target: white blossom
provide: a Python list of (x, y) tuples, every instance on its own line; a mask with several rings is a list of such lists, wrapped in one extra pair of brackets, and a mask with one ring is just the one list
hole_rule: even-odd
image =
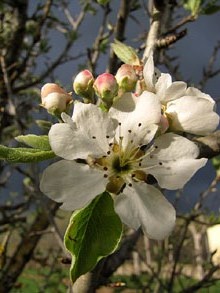
[(158, 189), (154, 186), (149, 184), (149, 178), (153, 176), (162, 188), (175, 189), (182, 188), (198, 169), (205, 165), (207, 159), (197, 159), (199, 152), (198, 147), (192, 142), (185, 138), (173, 133), (167, 133), (155, 139), (154, 138), (157, 131), (161, 115), (161, 106), (159, 101), (153, 93), (145, 92), (138, 98), (131, 94), (126, 94), (114, 104), (108, 113), (103, 112), (96, 106), (91, 104), (75, 103), (74, 112), (72, 118), (63, 113), (62, 117), (65, 123), (60, 123), (53, 125), (49, 133), (50, 144), (54, 152), (63, 159), (49, 166), (43, 173), (40, 187), (43, 192), (55, 201), (63, 203), (62, 208), (69, 210), (74, 210), (82, 208), (98, 195), (106, 190), (113, 195), (116, 211), (124, 223), (136, 229), (141, 226), (148, 237), (156, 239), (163, 239), (171, 232), (175, 223), (175, 210)]
[(158, 69), (154, 67), (153, 56), (151, 54), (144, 67), (143, 72), (147, 90), (156, 94), (160, 101), (161, 102), (163, 115), (169, 120), (169, 129), (173, 131), (181, 131), (197, 135), (208, 135), (216, 129), (219, 123), (219, 117), (215, 110), (215, 101), (208, 95), (193, 87), (187, 87), (186, 83), (182, 81), (178, 81), (172, 82), (172, 79), (170, 75), (166, 73), (161, 73)]

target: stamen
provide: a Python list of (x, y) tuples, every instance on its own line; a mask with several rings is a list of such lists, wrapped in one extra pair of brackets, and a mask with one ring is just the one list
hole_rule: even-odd
[(138, 126), (139, 127), (143, 124), (139, 123)]
[(96, 139), (96, 137), (94, 136), (92, 136), (92, 139)]
[(104, 174), (104, 178), (107, 178), (109, 176), (106, 174)]

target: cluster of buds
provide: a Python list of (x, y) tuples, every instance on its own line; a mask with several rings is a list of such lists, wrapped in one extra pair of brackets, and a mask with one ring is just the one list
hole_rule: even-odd
[(73, 84), (73, 88), (76, 94), (82, 97), (87, 101), (92, 102), (95, 94), (100, 98), (107, 107), (110, 107), (115, 97), (119, 97), (126, 92), (130, 92), (135, 90), (138, 79), (138, 75), (136, 73), (134, 66), (127, 64), (123, 64), (118, 70), (115, 76), (109, 73), (104, 73), (100, 75), (95, 79), (92, 74), (89, 70), (84, 70), (79, 73), (74, 80)]
[(73, 101), (71, 95), (69, 94), (63, 89), (58, 85), (54, 83), (47, 83), (42, 87), (41, 92), (41, 106), (45, 108), (51, 114), (58, 116), (63, 112), (67, 112), (68, 108), (72, 102)]
[[(77, 74), (73, 82), (73, 88), (76, 94), (83, 98), (85, 103), (95, 103), (95, 95), (101, 100), (103, 104), (106, 108), (110, 108), (114, 100), (115, 99), (121, 96), (126, 92), (139, 92), (139, 85), (141, 77), (139, 70), (137, 70), (136, 66), (128, 64), (123, 64), (118, 70), (115, 76), (109, 73), (105, 73), (101, 74), (95, 79), (92, 73), (88, 70), (84, 70)], [(67, 112), (69, 107), (73, 100), (70, 94), (68, 93), (58, 85), (53, 83), (47, 83), (42, 87), (41, 92), (41, 105), (51, 114), (58, 116), (63, 112)]]

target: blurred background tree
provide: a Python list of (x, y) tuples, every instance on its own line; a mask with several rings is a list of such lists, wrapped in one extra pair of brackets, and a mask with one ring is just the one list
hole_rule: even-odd
[[(219, 40), (207, 42), (207, 53), (199, 74), (196, 65), (203, 51), (199, 44), (190, 45), (194, 27), (200, 18), (206, 17), (205, 24), (215, 17), (219, 17), (220, 1), (185, 0), (173, 1), (151, 1), (131, 0), (112, 1), (16, 0), (2, 0), (0, 4), (0, 134), (1, 144), (15, 146), (19, 144), (12, 138), (30, 131), (37, 133), (46, 134), (55, 118), (51, 117), (40, 106), (40, 87), (47, 82), (56, 82), (65, 86), (68, 91), (72, 91), (72, 78), (83, 68), (89, 69), (95, 74), (106, 70), (114, 74), (120, 64), (109, 44), (115, 39), (123, 41), (136, 48), (140, 57), (150, 43), (149, 38), (153, 38), (157, 65), (171, 73), (174, 79), (188, 80), (203, 89), (210, 83), (212, 89), (207, 93), (219, 95), (219, 90), (216, 90), (220, 71), (219, 62)], [(213, 261), (214, 254), (210, 252), (208, 245), (207, 228), (219, 223), (219, 216), (215, 213), (207, 212), (204, 208), (205, 201), (214, 193), (218, 195), (219, 172), (219, 157), (213, 162), (217, 172), (210, 165), (194, 183), (198, 188), (190, 184), (187, 190), (189, 203), (187, 208), (180, 202), (186, 195), (186, 191), (166, 195), (176, 204), (179, 216), (176, 229), (169, 239), (159, 243), (148, 239), (139, 232), (128, 231), (120, 249), (111, 256), (100, 262), (92, 274), (86, 276), (86, 289), (83, 289), (84, 282), (80, 279), (76, 288), (72, 288), (68, 278), (69, 257), (64, 249), (62, 239), (69, 215), (59, 210), (57, 204), (47, 199), (39, 190), (39, 176), (46, 164), (9, 164), (0, 160), (0, 241), (0, 292), (66, 292), (67, 287), (72, 292), (92, 292), (102, 285), (107, 285), (109, 290), (115, 291), (114, 287), (139, 288), (140, 292), (192, 292), (214, 285), (219, 278), (219, 261)], [(206, 157), (210, 158), (219, 154), (219, 132), (208, 138), (196, 139)], [(212, 204), (210, 210), (218, 211), (219, 207)], [(199, 23), (197, 30), (203, 30), (203, 23)], [(215, 34), (207, 28), (204, 34)], [(191, 59), (186, 60), (181, 51)], [(188, 64), (190, 60), (195, 60), (195, 64)], [(128, 271), (133, 277), (127, 278)], [(189, 200), (192, 193), (196, 194)]]

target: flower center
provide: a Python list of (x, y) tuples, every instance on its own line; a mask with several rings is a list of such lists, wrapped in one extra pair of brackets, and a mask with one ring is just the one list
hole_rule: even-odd
[[(120, 130), (121, 124), (119, 121), (119, 129), (118, 138), (116, 137), (109, 142), (109, 149), (103, 157), (95, 158), (90, 157), (87, 161), (89, 165), (103, 171), (104, 172), (103, 177), (109, 180), (106, 186), (106, 190), (111, 193), (116, 194), (120, 193), (126, 185), (132, 186), (132, 182), (137, 181), (147, 182), (148, 175), (146, 172), (146, 166), (142, 166), (144, 158), (149, 157), (152, 150), (151, 146), (148, 147), (139, 145), (135, 140), (136, 134), (135, 136), (129, 128), (128, 135), (131, 135), (130, 139), (126, 136), (126, 144), (123, 143), (124, 138)], [(139, 123), (137, 127), (141, 127), (141, 123)], [(106, 138), (110, 138), (107, 135)]]
[(131, 165), (130, 163), (125, 161), (124, 163), (119, 155), (117, 155), (113, 158), (111, 168), (112, 166), (113, 171), (115, 171), (115, 173), (126, 173), (130, 171), (132, 166)]

